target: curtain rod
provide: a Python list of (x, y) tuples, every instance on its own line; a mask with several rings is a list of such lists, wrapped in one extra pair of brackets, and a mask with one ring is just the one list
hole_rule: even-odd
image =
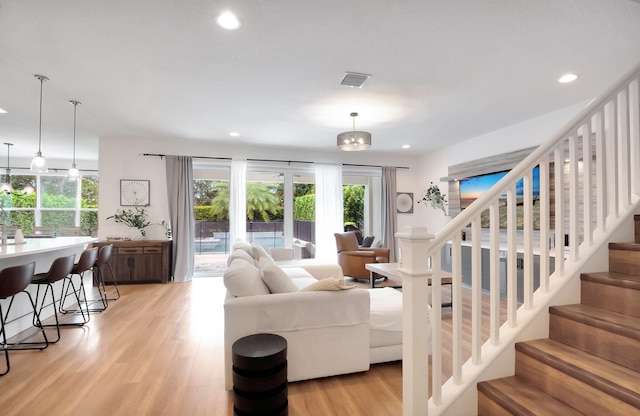
[[(264, 159), (260, 159), (248, 158), (247, 161), (272, 162), (286, 163), (291, 164), (291, 163), (312, 164), (317, 162), (306, 161), (288, 160)], [(343, 163), (342, 165), (346, 166), (359, 167), (367, 167), (380, 168), (385, 167), (380, 165), (358, 164)], [(193, 158), (201, 159), (224, 160), (232, 160), (232, 158), (224, 157), (218, 157), (196, 156), (190, 156)], [(166, 156), (165, 154), (143, 153), (142, 156), (151, 156), (163, 158)], [(409, 167), (405, 166), (396, 166), (397, 169), (409, 169)]]

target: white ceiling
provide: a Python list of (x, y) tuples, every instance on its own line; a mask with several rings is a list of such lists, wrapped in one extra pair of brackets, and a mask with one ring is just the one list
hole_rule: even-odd
[[(9, 113), (0, 115), (0, 141), (15, 142), (11, 155), (29, 157), (37, 150), (39, 81), (32, 76), (40, 73), (52, 79), (44, 85), (42, 153), (49, 158), (71, 157), (73, 108), (67, 101), (73, 98), (84, 103), (78, 107), (78, 159), (96, 159), (98, 136), (169, 137), (334, 150), (336, 133), (351, 129), (350, 111), (360, 112), (355, 127), (373, 133), (373, 152), (402, 152), (400, 144), (411, 144), (411, 152), (425, 152), (595, 97), (640, 61), (640, 4), (631, 0), (240, 0), (229, 2), (198, 0), (0, 0), (0, 107)], [(243, 25), (238, 31), (225, 31), (215, 24), (216, 15), (228, 8), (237, 13)], [(346, 70), (373, 74), (361, 90), (338, 85)], [(579, 74), (579, 80), (565, 86), (556, 82), (559, 76), (569, 71)], [(229, 131), (238, 131), (242, 136), (231, 139)]]

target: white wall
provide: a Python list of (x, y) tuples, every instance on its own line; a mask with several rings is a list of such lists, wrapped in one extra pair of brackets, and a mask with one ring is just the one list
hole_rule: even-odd
[[(158, 222), (168, 217), (164, 160), (156, 157), (144, 157), (142, 153), (152, 153), (199, 156), (310, 161), (395, 166), (406, 166), (410, 169), (397, 169), (397, 192), (414, 192), (414, 214), (398, 214), (398, 228), (408, 225), (426, 226), (430, 232), (436, 232), (445, 225), (444, 213), (418, 203), (430, 181), (438, 184), (445, 193), (447, 185), (438, 179), (448, 175), (448, 166), (538, 145), (546, 140), (586, 106), (586, 101), (508, 127), (475, 137), (420, 157), (389, 155), (372, 151), (364, 152), (309, 152), (303, 149), (279, 148), (259, 148), (255, 146), (222, 144), (199, 140), (189, 140), (174, 138), (148, 138), (112, 137), (101, 138), (99, 144), (100, 190), (99, 235), (102, 239), (108, 236), (121, 237), (130, 236), (131, 232), (127, 227), (105, 220), (119, 208), (119, 179), (149, 179), (151, 183), (151, 204), (148, 208), (151, 221)], [(163, 227), (149, 227), (148, 238), (163, 238)]]
[[(431, 181), (438, 185), (442, 191), (446, 193), (447, 182), (439, 182), (439, 179), (448, 175), (448, 166), (535, 146), (546, 141), (566, 124), (589, 103), (583, 102), (513, 125), (475, 137), (423, 156), (419, 161), (418, 178), (424, 178), (422, 182), (416, 181), (413, 190), (417, 200), (421, 198), (424, 191)], [(415, 209), (416, 215), (413, 221), (427, 227), (430, 232), (435, 233), (445, 225), (445, 218), (443, 213), (418, 203)]]
[[(152, 223), (169, 218), (166, 189), (165, 166), (164, 160), (157, 157), (144, 157), (142, 153), (150, 153), (212, 157), (221, 157), (329, 162), (393, 166), (406, 166), (411, 169), (399, 169), (397, 175), (397, 191), (410, 191), (418, 170), (417, 158), (408, 156), (389, 156), (383, 153), (367, 152), (314, 152), (310, 155), (308, 150), (301, 150), (281, 148), (261, 148), (238, 145), (224, 145), (198, 140), (188, 140), (173, 138), (148, 139), (125, 137), (107, 137), (99, 139), (99, 165), (100, 169), (99, 196), (99, 237), (129, 237), (135, 234), (134, 230), (106, 219), (120, 208), (119, 189), (120, 179), (150, 179), (150, 205), (147, 209)], [(149, 239), (164, 238), (164, 229), (158, 226), (148, 228), (147, 233)], [(401, 214), (398, 220), (398, 226), (410, 225), (415, 214)]]

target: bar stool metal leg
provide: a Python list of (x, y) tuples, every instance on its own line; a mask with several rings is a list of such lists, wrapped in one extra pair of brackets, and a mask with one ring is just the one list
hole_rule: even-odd
[[(34, 274), (35, 266), (35, 262), (23, 265), (10, 267), (0, 270), (0, 299), (6, 299), (11, 298), (9, 305), (5, 313), (0, 304), (0, 320), (1, 346), (5, 356), (5, 370), (0, 375), (3, 376), (9, 373), (10, 369), (9, 350), (16, 349), (33, 349), (33, 347), (29, 348), (17, 348), (21, 345), (29, 344), (23, 342), (41, 332), (44, 340), (37, 349), (41, 350), (48, 347), (49, 343), (37, 310), (36, 305), (30, 293), (25, 290), (29, 285)], [(20, 293), (25, 293), (28, 297), (35, 317), (34, 319), (38, 324), (38, 332), (27, 334), (22, 338), (14, 342), (9, 342), (7, 335), (7, 324), (11, 322), (8, 319), (14, 297)]]
[[(84, 273), (91, 269), (97, 257), (98, 251), (98, 247), (84, 250), (78, 261), (73, 267), (71, 272), (63, 282), (63, 286), (61, 292), (61, 299), (59, 305), (59, 312), (63, 314), (78, 314), (82, 316), (82, 323), (69, 324), (72, 325), (82, 325), (89, 322), (90, 318), (90, 311), (85, 289), (84, 280)], [(65, 306), (66, 300), (72, 293), (76, 300), (78, 308), (74, 310), (68, 310)], [(77, 288), (73, 280), (74, 275), (80, 276), (80, 282)]]

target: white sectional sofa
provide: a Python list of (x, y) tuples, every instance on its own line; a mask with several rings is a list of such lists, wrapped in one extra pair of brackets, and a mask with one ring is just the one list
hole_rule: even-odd
[[(313, 260), (289, 261), (274, 261), (269, 250), (255, 243), (237, 242), (229, 258), (229, 267), (224, 277), (227, 293), (224, 305), (225, 367), (225, 385), (227, 389), (232, 389), (232, 372), (231, 349), (234, 342), (245, 336), (258, 333), (274, 333), (287, 338), (288, 381), (295, 381), (369, 370), (370, 364), (402, 359), (402, 293), (393, 289), (340, 289), (345, 287), (341, 268), (336, 264), (321, 264)], [(314, 290), (319, 286), (328, 286), (321, 290)]]

